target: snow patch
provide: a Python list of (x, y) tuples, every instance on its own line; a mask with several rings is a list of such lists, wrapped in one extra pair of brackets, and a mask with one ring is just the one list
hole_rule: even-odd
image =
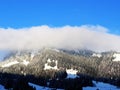
[[(35, 87), (36, 89), (37, 90), (52, 90), (53, 88), (46, 87), (37, 85), (32, 83), (29, 83), (29, 85)], [(63, 89), (54, 89), (57, 90), (65, 90)]]
[[(48, 59), (47, 62), (44, 67), (44, 70), (51, 69), (57, 70), (58, 69), (57, 64), (58, 66), (58, 61), (56, 60), (52, 60)], [(55, 63), (55, 66), (53, 67), (47, 64), (53, 62)]]
[(83, 90), (98, 90), (96, 89), (101, 90), (120, 90), (120, 89), (113, 85), (106, 83), (93, 81), (93, 82), (95, 85), (95, 87), (83, 87)]
[(17, 61), (12, 61), (14, 62), (10, 62), (6, 64), (4, 64), (0, 67), (10, 67), (10, 66), (20, 63)]
[(5, 86), (0, 85), (0, 90), (5, 90), (4, 87)]
[(34, 53), (31, 53), (31, 61), (35, 55)]
[(49, 90), (49, 88), (40, 86), (32, 83), (29, 83), (29, 85), (35, 87), (36, 89), (37, 90)]
[(67, 78), (73, 78), (73, 79), (77, 77), (78, 77), (77, 74), (78, 71), (73, 69), (67, 69), (66, 71), (68, 75), (67, 74)]
[(49, 63), (51, 63), (51, 60), (49, 59), (46, 61)]
[(53, 49), (54, 51), (59, 52), (61, 51), (57, 49)]
[(29, 61), (23, 60), (23, 62), (22, 63), (27, 66), (29, 63)]
[(33, 59), (35, 55), (39, 54), (39, 50), (32, 50), (31, 53), (31, 61)]
[(120, 61), (120, 53), (114, 53), (113, 56), (114, 57), (113, 61)]
[(102, 55), (98, 53), (93, 53), (92, 57), (93, 56), (94, 57), (98, 57), (98, 58), (102, 57)]
[(1, 65), (2, 68), (7, 67), (9, 67), (13, 65), (21, 63), (22, 64), (26, 65), (26, 67), (29, 63), (29, 61), (23, 60), (22, 62), (14, 61), (9, 62), (7, 63), (3, 63), (3, 65)]

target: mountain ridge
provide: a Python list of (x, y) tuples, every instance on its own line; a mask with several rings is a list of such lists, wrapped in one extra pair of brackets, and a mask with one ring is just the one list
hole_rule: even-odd
[[(114, 66), (117, 65), (119, 66), (119, 61), (114, 61), (115, 57), (113, 57), (115, 53), (118, 54), (120, 54), (114, 51), (106, 52), (97, 53), (93, 51), (89, 50), (81, 49), (83, 50), (69, 50), (59, 49), (49, 48), (45, 48), (40, 50), (26, 51), (17, 51), (11, 54), (7, 57), (6, 57), (4, 61), (0, 62), (0, 66), (3, 72), (5, 67), (5, 71), (7, 68), (9, 72), (9, 68), (12, 67), (19, 67), (30, 68), (32, 67), (37, 69), (38, 68), (42, 70), (44, 70), (46, 64), (48, 60), (50, 60), (52, 61), (47, 64), (53, 66), (57, 64), (55, 62), (57, 61), (58, 64), (57, 65), (58, 68), (71, 69), (71, 68), (76, 69), (83, 74), (87, 74), (93, 76), (97, 75), (95, 73), (99, 73), (101, 73), (97, 71), (98, 69), (102, 72), (102, 70), (99, 69), (102, 68), (102, 63), (105, 68), (106, 67), (112, 64), (110, 64), (111, 62)], [(105, 63), (107, 65), (105, 66), (104, 65)], [(111, 70), (112, 66), (111, 68), (108, 70)], [(106, 75), (108, 75), (107, 72)], [(96, 72), (94, 73), (92, 72)]]
[[(84, 86), (93, 86), (92, 81), (93, 80), (101, 81), (106, 82), (119, 86), (120, 76), (120, 53), (111, 51), (109, 52), (102, 52), (100, 53), (89, 50), (69, 50), (45, 48), (40, 50), (19, 51), (13, 52), (4, 59), (6, 60), (1, 61), (0, 64), (0, 68), (1, 78), (2, 76), (0, 83), (4, 83), (5, 86), (6, 78), (11, 80), (11, 78), (14, 80), (18, 79), (19, 81), (19, 77), (23, 77), (27, 79), (29, 82), (40, 85), (45, 86), (47, 86), (48, 81), (50, 84), (49, 86), (55, 88), (53, 87), (61, 88), (65, 88), (64, 85), (65, 84), (67, 83), (67, 89), (70, 85), (72, 85), (74, 81), (74, 86), (76, 81), (76, 83), (79, 83), (83, 86), (79, 87), (79, 84), (77, 84), (79, 88), (83, 87)], [(62, 81), (62, 86), (60, 86), (61, 84)], [(84, 82), (84, 84), (82, 83), (80, 82)], [(75, 88), (77, 86), (75, 86), (73, 87)]]

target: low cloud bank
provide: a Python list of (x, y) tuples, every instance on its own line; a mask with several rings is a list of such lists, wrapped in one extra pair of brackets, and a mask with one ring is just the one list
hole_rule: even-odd
[(109, 51), (111, 50), (120, 51), (120, 36), (111, 34), (108, 33), (109, 30), (106, 28), (98, 25), (98, 26), (87, 25), (79, 26), (73, 26), (55, 27), (50, 27), (46, 25), (42, 25), (44, 26), (39, 26), (28, 28), (23, 28), (19, 29), (9, 28), (8, 29), (0, 28), (0, 50), (23, 50), (40, 49), (46, 47), (58, 48), (71, 49), (88, 49), (96, 51)]

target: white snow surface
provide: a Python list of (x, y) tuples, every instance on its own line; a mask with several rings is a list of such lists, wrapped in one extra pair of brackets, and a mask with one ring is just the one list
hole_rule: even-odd
[[(93, 81), (93, 83), (97, 86), (93, 87), (83, 87), (83, 90), (94, 90), (98, 89), (101, 90), (120, 90), (120, 88), (117, 88), (116, 86), (106, 83)], [(46, 87), (37, 85), (29, 82), (29, 85), (35, 87), (36, 89), (37, 90), (52, 90), (53, 88)], [(0, 90), (5, 90), (4, 86), (0, 85)], [(55, 89), (58, 90), (65, 90), (63, 89)]]
[[(35, 87), (36, 89), (37, 90), (52, 90), (52, 88), (45, 87), (41, 86), (31, 83), (29, 83), (29, 85)], [(63, 89), (54, 89), (57, 90), (65, 90)]]
[(52, 61), (49, 59), (46, 61), (49, 63)]
[(61, 51), (57, 49), (53, 49), (54, 51), (59, 52)]
[(5, 86), (0, 85), (0, 90), (5, 90), (4, 87)]
[(103, 56), (99, 53), (93, 53), (92, 57), (93, 56), (94, 57), (98, 57), (99, 58)]
[(39, 54), (39, 50), (32, 50), (31, 53), (31, 61), (33, 59), (35, 55)]
[(120, 90), (120, 88), (117, 88), (116, 86), (106, 83), (93, 81), (93, 82), (95, 85), (95, 87), (83, 87), (83, 90), (97, 90), (95, 89), (104, 90)]
[(21, 63), (27, 66), (30, 62), (26, 60), (23, 60), (23, 62), (13, 61), (5, 63), (4, 63), (0, 66), (4, 68), (5, 67), (9, 67), (13, 65)]
[(120, 53), (114, 53), (113, 56), (114, 57), (113, 61), (120, 61)]
[(10, 67), (10, 66), (20, 63), (17, 61), (12, 61), (14, 62), (10, 62), (6, 64), (4, 64), (0, 67)]
[(31, 53), (31, 61), (35, 55), (34, 53)]
[(22, 63), (27, 66), (29, 63), (29, 61), (23, 60), (23, 62)]
[[(97, 90), (95, 89), (104, 90), (120, 90), (120, 88), (117, 88), (116, 86), (108, 84), (108, 83), (99, 82), (93, 81), (93, 83), (97, 86), (93, 87), (83, 87), (83, 90)], [(37, 90), (52, 90), (53, 88), (46, 87), (37, 85), (32, 83), (29, 83), (29, 85), (35, 87), (36, 89)], [(0, 90), (5, 90), (4, 86), (0, 85)], [(55, 89), (58, 90), (65, 90), (63, 89)]]
[(77, 74), (78, 71), (73, 69), (67, 69), (66, 71), (68, 75), (67, 74), (67, 78), (73, 78), (73, 79), (77, 77), (78, 77)]
[[(44, 67), (44, 70), (52, 69), (57, 70), (59, 68), (57, 67), (58, 61), (56, 60), (52, 60), (48, 59), (47, 62)], [(47, 64), (52, 62), (55, 62), (56, 65), (53, 67)]]
[[(104, 90), (120, 90), (120, 88), (117, 88), (116, 86), (106, 83), (93, 81), (93, 83), (97, 86), (93, 87), (83, 87), (83, 90), (97, 90), (95, 89)], [(37, 90), (52, 90), (52, 88), (40, 86), (32, 83), (29, 83), (29, 85), (35, 87), (36, 89)], [(56, 89), (59, 90), (65, 90), (63, 89)]]

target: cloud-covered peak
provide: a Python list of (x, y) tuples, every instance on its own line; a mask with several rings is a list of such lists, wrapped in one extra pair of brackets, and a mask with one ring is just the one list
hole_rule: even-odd
[(79, 26), (73, 26), (55, 27), (50, 27), (46, 25), (42, 26), (38, 26), (29, 28), (23, 28), (19, 29), (9, 28), (8, 29), (0, 28), (0, 50), (19, 50), (36, 49), (40, 49), (44, 47), (60, 48), (71, 49), (88, 49), (96, 51), (106, 51), (113, 50), (120, 51), (120, 36), (114, 35), (108, 33), (109, 30), (106, 28), (98, 25), (98, 26), (87, 25)]

